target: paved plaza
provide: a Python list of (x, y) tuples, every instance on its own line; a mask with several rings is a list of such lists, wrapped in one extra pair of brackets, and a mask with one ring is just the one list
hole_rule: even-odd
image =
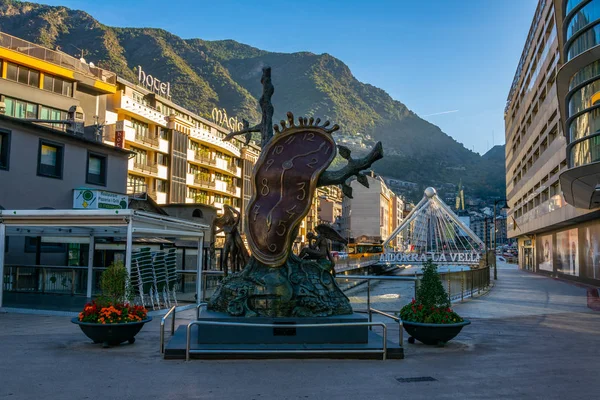
[[(417, 399), (569, 399), (596, 398), (600, 390), (598, 375), (600, 368), (600, 313), (587, 308), (586, 288), (517, 270), (514, 266), (501, 265), (495, 287), (488, 294), (454, 305), (457, 312), (473, 321), (456, 339), (443, 348), (405, 343), (405, 360), (371, 361), (341, 360), (178, 361), (163, 360), (159, 352), (159, 317), (146, 326), (138, 336), (135, 344), (106, 349), (93, 345), (67, 317), (14, 314), (0, 314), (0, 398), (15, 399), (290, 399)], [(375, 301), (392, 299), (395, 282), (385, 282), (374, 288)], [(178, 313), (177, 324), (186, 324), (192, 316), (193, 311)], [(399, 382), (398, 378), (431, 378), (435, 380), (415, 382)], [(390, 324), (390, 338), (397, 341), (398, 329)], [(404, 302), (410, 289), (396, 288), (405, 292), (398, 301)]]

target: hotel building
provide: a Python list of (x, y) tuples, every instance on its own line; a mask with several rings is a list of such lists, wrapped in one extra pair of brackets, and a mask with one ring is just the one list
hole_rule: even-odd
[[(135, 154), (128, 162), (127, 194), (140, 197), (149, 196), (160, 205), (188, 203), (199, 203), (211, 205), (221, 210), (225, 203), (241, 211), (251, 198), (250, 175), (260, 151), (256, 145), (244, 146), (237, 138), (227, 142), (222, 139), (230, 131), (177, 105), (170, 100), (170, 85), (159, 81), (140, 69), (140, 84), (134, 84), (98, 67), (59, 51), (51, 50), (0, 32), (0, 101), (4, 102), (6, 116), (32, 120), (66, 120), (68, 110), (73, 106), (81, 107), (85, 117), (82, 136), (131, 151)], [(64, 130), (66, 124), (48, 123), (52, 128)], [(155, 92), (144, 87), (150, 80), (154, 84)]]
[(597, 125), (600, 94), (600, 51), (599, 45), (600, 0), (540, 0), (525, 45), (509, 95), (505, 111), (506, 145), (507, 197), (510, 208), (507, 221), (508, 238), (518, 238), (520, 267), (549, 275), (596, 284), (600, 281), (600, 226), (598, 222), (600, 201), (596, 191), (600, 169)]
[(251, 195), (250, 180), (251, 171), (259, 153), (259, 148), (254, 145), (246, 147), (236, 138), (230, 141), (223, 140), (229, 130), (205, 119), (179, 106), (168, 99), (140, 85), (129, 82), (119, 77), (115, 94), (108, 96), (104, 137), (105, 142), (132, 151), (136, 155), (129, 161), (128, 194), (136, 196), (146, 195), (151, 197), (160, 205), (188, 203), (198, 203), (211, 205), (221, 210), (226, 203), (241, 212), (244, 201), (248, 202)]

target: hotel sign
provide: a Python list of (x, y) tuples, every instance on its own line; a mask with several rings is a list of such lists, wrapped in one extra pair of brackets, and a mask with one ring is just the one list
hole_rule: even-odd
[(124, 122), (122, 119), (121, 121), (117, 121), (115, 125), (115, 146), (120, 148), (124, 148), (125, 136), (125, 127)]
[(436, 263), (455, 264), (478, 264), (481, 258), (481, 254), (474, 252), (464, 252), (442, 253), (429, 252), (423, 253), (414, 253), (392, 252), (390, 253), (385, 253), (380, 256), (380, 262), (393, 263), (399, 263), (414, 264), (423, 263), (429, 260), (431, 260)]
[(219, 125), (227, 128), (232, 131), (239, 131), (243, 129), (243, 122), (239, 121), (237, 117), (228, 117), (227, 112), (223, 107), (222, 111), (217, 108), (213, 108), (211, 116), (214, 122)]
[(149, 90), (166, 98), (170, 98), (170, 82), (162, 82), (158, 79), (144, 72), (141, 66), (138, 65), (138, 78), (139, 84)]
[(75, 189), (73, 196), (73, 209), (128, 209), (128, 197), (129, 196), (105, 191), (90, 189)]

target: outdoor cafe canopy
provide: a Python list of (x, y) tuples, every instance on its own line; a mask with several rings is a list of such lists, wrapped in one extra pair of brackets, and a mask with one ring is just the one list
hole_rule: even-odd
[[(197, 241), (198, 247), (197, 267), (199, 272), (197, 276), (198, 284), (201, 280), (202, 251), (204, 235), (209, 229), (208, 225), (146, 212), (133, 210), (0, 210), (0, 277), (4, 277), (4, 265), (6, 236), (35, 236), (45, 238), (71, 238), (81, 243), (82, 240), (90, 244), (90, 248), (94, 248), (94, 240), (99, 237), (126, 238), (125, 263), (127, 270), (131, 272), (132, 243), (135, 238), (174, 238)], [(93, 253), (91, 250), (88, 262), (88, 297), (91, 297), (93, 258)], [(0, 285), (0, 308), (2, 307), (3, 285)], [(196, 286), (200, 291), (201, 284)]]

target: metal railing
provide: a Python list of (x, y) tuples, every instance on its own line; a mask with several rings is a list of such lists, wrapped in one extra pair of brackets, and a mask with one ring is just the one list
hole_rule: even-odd
[(237, 173), (237, 167), (233, 162), (232, 164), (231, 162), (227, 164), (227, 168), (230, 172)]
[(199, 162), (204, 164), (211, 165), (216, 165), (217, 162), (215, 158), (210, 155), (209, 155), (196, 151), (194, 154), (194, 159)]
[(189, 323), (186, 330), (186, 361), (190, 361), (190, 354), (200, 354), (215, 353), (224, 354), (228, 353), (245, 354), (300, 354), (298, 353), (311, 354), (336, 353), (340, 354), (365, 353), (382, 353), (382, 360), (386, 360), (387, 356), (387, 327), (384, 323), (378, 322), (329, 323), (319, 324), (294, 324), (293, 328), (324, 328), (337, 327), (360, 326), (381, 326), (383, 331), (382, 342), (382, 350), (374, 349), (369, 350), (365, 349), (279, 349), (275, 350), (259, 349), (238, 349), (234, 350), (212, 349), (195, 350), (191, 349), (191, 330), (194, 325), (202, 325), (233, 326), (261, 328), (282, 328), (283, 324), (263, 324), (247, 323), (231, 322), (201, 321), (197, 320)]
[(227, 192), (231, 193), (232, 194), (236, 194), (237, 190), (237, 187), (235, 185), (231, 184), (227, 184), (226, 188)]
[(147, 145), (154, 148), (158, 148), (159, 146), (159, 140), (158, 136), (154, 136), (137, 133), (135, 135), (135, 139), (136, 141)]
[[(41, 265), (6, 265), (2, 279), (3, 291), (9, 292), (47, 294), (58, 294), (85, 295), (87, 292), (87, 284), (88, 266), (63, 266)], [(93, 282), (99, 282), (99, 276), (105, 268), (98, 268), (94, 267), (93, 270), (94, 277)], [(98, 287), (93, 287), (93, 292), (97, 291)]]
[(208, 188), (215, 188), (217, 183), (213, 180), (208, 180), (204, 178), (199, 174), (195, 175), (194, 176), (194, 183), (201, 186)]
[(134, 169), (143, 172), (153, 174), (157, 174), (158, 172), (158, 167), (156, 163), (142, 162), (140, 162), (134, 161), (134, 166), (133, 164)]
[(171, 329), (171, 336), (174, 334), (175, 330), (176, 308), (176, 306), (174, 306), (161, 318), (160, 329), (160, 351), (162, 355), (164, 353), (164, 349), (165, 323), (168, 317), (172, 314)]
[(116, 84), (116, 74), (112, 72), (81, 62), (80, 60), (65, 53), (49, 49), (15, 37), (4, 32), (0, 32), (0, 46), (20, 53), (25, 54), (62, 67), (76, 71), (114, 85)]

